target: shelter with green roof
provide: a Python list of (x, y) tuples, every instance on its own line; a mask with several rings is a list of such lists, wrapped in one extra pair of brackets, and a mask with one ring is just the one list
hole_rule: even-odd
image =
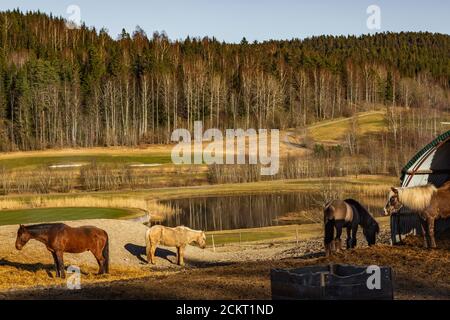
[[(401, 187), (409, 187), (428, 184), (432, 184), (439, 187), (450, 180), (450, 129), (436, 138), (420, 150), (405, 166), (402, 170), (401, 183)], [(409, 209), (405, 207), (398, 213), (391, 216), (391, 236), (393, 244), (401, 241), (401, 236), (409, 233), (422, 234), (422, 229), (418, 215), (415, 214)], [(435, 229), (437, 233), (442, 232), (450, 227), (450, 219), (436, 221)]]

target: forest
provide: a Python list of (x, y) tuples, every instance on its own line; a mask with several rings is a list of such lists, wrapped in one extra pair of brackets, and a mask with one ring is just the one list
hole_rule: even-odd
[[(223, 43), (214, 38), (187, 38), (183, 40), (172, 40), (163, 32), (155, 32), (150, 36), (138, 26), (131, 34), (124, 30), (114, 40), (105, 29), (98, 30), (84, 25), (74, 29), (67, 28), (65, 19), (38, 12), (13, 11), (0, 12), (0, 151), (44, 149), (48, 148), (135, 145), (151, 143), (168, 143), (174, 128), (192, 128), (194, 121), (202, 120), (205, 128), (300, 128), (317, 121), (331, 119), (377, 108), (397, 108), (414, 109), (416, 114), (438, 114), (449, 109), (450, 103), (450, 35), (423, 33), (383, 33), (359, 36), (323, 36), (304, 39), (278, 40), (249, 43), (244, 37), (240, 43)], [(392, 123), (396, 138), (398, 122)]]

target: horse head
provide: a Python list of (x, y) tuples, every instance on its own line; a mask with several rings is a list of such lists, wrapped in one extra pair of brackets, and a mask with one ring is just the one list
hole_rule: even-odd
[(375, 219), (374, 219), (363, 229), (363, 233), (366, 239), (369, 246), (375, 245), (377, 236), (380, 231), (379, 226)]
[(399, 199), (399, 192), (398, 188), (392, 187), (391, 186), (391, 190), (389, 194), (388, 200), (384, 208), (384, 214), (387, 215), (391, 215), (399, 211), (403, 206)]
[(206, 245), (206, 236), (205, 232), (201, 231), (198, 236), (196, 240), (196, 241), (200, 248), (205, 249)]
[(17, 250), (21, 250), (31, 238), (31, 234), (28, 231), (24, 225), (20, 225), (19, 229), (18, 229), (16, 241), (15, 246)]

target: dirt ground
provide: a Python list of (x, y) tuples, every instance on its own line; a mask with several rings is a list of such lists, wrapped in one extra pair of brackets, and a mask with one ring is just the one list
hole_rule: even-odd
[(157, 266), (151, 266), (145, 263), (144, 248), (144, 236), (146, 227), (138, 223), (119, 220), (91, 220), (85, 221), (68, 222), (72, 226), (90, 224), (104, 228), (110, 234), (111, 274), (104, 276), (95, 276), (97, 267), (94, 258), (88, 253), (77, 255), (65, 254), (66, 265), (73, 264), (80, 266), (82, 271), (81, 290), (68, 290), (64, 280), (55, 279), (51, 256), (42, 244), (32, 241), (21, 251), (17, 251), (14, 247), (17, 226), (0, 227), (0, 298), (7, 299), (270, 299), (270, 280), (269, 276), (271, 268), (295, 268), (308, 265), (335, 263), (390, 266), (394, 269), (396, 299), (450, 299), (450, 239), (438, 239), (438, 249), (430, 250), (422, 249), (420, 239), (410, 238), (405, 245), (391, 247), (388, 243), (388, 234), (386, 230), (382, 231), (377, 246), (368, 248), (361, 238), (359, 248), (337, 254), (330, 258), (324, 257), (322, 250), (322, 240), (318, 236), (297, 244), (290, 242), (274, 242), (267, 241), (239, 246), (233, 245), (217, 248), (214, 253), (211, 247), (204, 250), (194, 247), (188, 247), (186, 254), (186, 268), (174, 265), (175, 257), (174, 248), (160, 248), (157, 253)]

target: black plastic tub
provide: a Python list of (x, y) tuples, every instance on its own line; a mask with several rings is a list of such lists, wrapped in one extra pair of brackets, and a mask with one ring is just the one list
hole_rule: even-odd
[[(379, 267), (379, 272), (372, 269), (368, 269), (368, 266), (357, 266), (335, 264), (331, 265), (312, 266), (295, 269), (271, 269), (271, 279), (272, 299), (277, 300), (393, 300), (393, 284), (392, 271), (390, 267)], [(379, 274), (379, 282), (375, 281), (376, 274)]]

